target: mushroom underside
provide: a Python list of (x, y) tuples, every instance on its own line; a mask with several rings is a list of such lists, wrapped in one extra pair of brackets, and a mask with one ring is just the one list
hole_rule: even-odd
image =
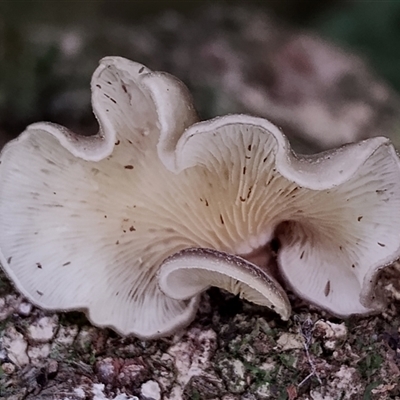
[[(356, 265), (351, 263), (351, 257), (340, 243), (346, 243), (346, 235), (340, 236), (340, 230), (324, 237), (324, 233), (320, 226), (294, 220), (283, 220), (275, 226), (271, 240), (264, 245), (248, 254), (233, 255), (202, 248), (196, 249), (192, 248), (181, 251), (164, 260), (160, 267), (158, 283), (163, 293), (172, 298), (181, 300), (190, 298), (214, 286), (227, 291), (255, 304), (267, 307), (275, 311), (286, 321), (290, 315), (290, 304), (284, 289), (288, 288), (315, 305), (326, 309), (336, 316), (346, 317), (352, 314), (362, 314), (376, 312), (384, 307), (385, 301), (375, 289), (374, 280), (370, 278), (367, 298), (365, 302), (361, 297), (363, 282), (358, 280), (355, 273)], [(247, 276), (245, 280), (240, 278), (241, 270), (244, 266), (260, 279), (258, 284)], [(286, 276), (282, 265), (288, 265), (292, 266), (298, 264), (294, 274), (291, 269)], [(324, 261), (317, 266), (301, 268), (309, 263), (315, 264), (313, 258)], [(215, 264), (213, 257), (225, 264), (222, 272)], [(323, 248), (324, 254), (322, 258), (319, 253), (319, 248)], [(239, 272), (234, 273), (237, 267)], [(382, 243), (377, 245), (382, 247)]]
[[(369, 312), (381, 304), (373, 301), (373, 283), (378, 269), (398, 257), (400, 214), (399, 162), (393, 148), (380, 137), (309, 158), (294, 156), (281, 132), (268, 121), (247, 116), (234, 115), (199, 123), (187, 93), (179, 82), (161, 74), (152, 75), (140, 65), (113, 57), (97, 70), (92, 81), (93, 107), (101, 126), (101, 134), (94, 140), (85, 140), (57, 125), (36, 124), (3, 149), (1, 156), (0, 175), (0, 256), (3, 267), (21, 292), (40, 307), (51, 309), (85, 309), (93, 322), (100, 326), (109, 326), (121, 333), (147, 338), (165, 335), (189, 323), (195, 314), (200, 292), (211, 285), (220, 286), (254, 302), (274, 308), (284, 318), (288, 318), (290, 306), (276, 274), (276, 266), (285, 280), (298, 295), (335, 314), (344, 316)], [(175, 123), (173, 116), (179, 116), (180, 123)]]
[[(269, 136), (239, 126), (230, 131), (230, 135), (203, 134), (211, 144), (223, 138), (224, 146), (216, 144), (211, 155), (203, 154), (203, 159), (212, 159), (211, 163), (189, 168), (177, 174), (167, 170), (157, 161), (155, 151), (148, 151), (139, 161), (130, 155), (129, 139), (121, 137), (111, 156), (99, 162), (78, 162), (74, 156), (60, 146), (55, 138), (45, 132), (28, 132), (4, 151), (2, 157), (0, 220), (3, 227), (0, 238), (3, 261), (7, 271), (22, 292), (41, 307), (56, 309), (86, 309), (94, 323), (113, 327), (120, 332), (146, 337), (162, 334), (190, 321), (195, 311), (194, 302), (170, 299), (159, 291), (155, 277), (160, 264), (170, 256), (188, 248), (206, 248), (247, 258), (271, 278), (278, 293), (282, 291), (271, 269), (270, 257), (263, 249), (279, 240), (277, 259), (281, 272), (295, 292), (308, 300), (339, 315), (370, 312), (360, 301), (360, 293), (364, 284), (365, 267), (383, 259), (397, 249), (397, 235), (392, 232), (399, 217), (393, 210), (400, 207), (396, 174), (390, 172), (390, 159), (384, 149), (378, 150), (374, 162), (389, 170), (381, 180), (370, 174), (373, 165), (362, 170), (343, 185), (321, 191), (304, 188), (282, 176), (274, 166), (275, 140)], [(204, 287), (219, 283), (210, 274)], [(250, 156), (261, 161), (252, 165), (247, 162)], [(242, 148), (258, 149), (252, 154), (243, 152)], [(147, 316), (147, 308), (159, 311)], [(4, 170), (5, 163), (14, 166)], [(244, 165), (236, 162), (243, 158)]]
[[(246, 132), (246, 127), (239, 126), (223, 137), (224, 146), (215, 144), (210, 164), (189, 168), (177, 174), (162, 168), (153, 151), (149, 151), (138, 161), (130, 155), (129, 141), (122, 136), (111, 157), (99, 162), (77, 162), (75, 157), (59, 145), (56, 139), (43, 132), (27, 134), (6, 149), (1, 162), (15, 166), (3, 172), (0, 207), (1, 224), (5, 228), (0, 234), (3, 262), (9, 266), (8, 272), (20, 290), (37, 304), (45, 308), (62, 309), (88, 308), (92, 320), (97, 324), (111, 326), (124, 333), (131, 332), (144, 337), (162, 320), (162, 333), (170, 330), (169, 321), (183, 315), (188, 322), (194, 311), (188, 311), (188, 303), (171, 299), (159, 292), (154, 278), (159, 266), (166, 258), (187, 248), (206, 248), (237, 255), (256, 263), (264, 273), (274, 276), (269, 259), (261, 249), (275, 240), (280, 242), (277, 259), (281, 272), (290, 285), (298, 294), (338, 315), (369, 312), (369, 308), (360, 303), (360, 293), (364, 284), (365, 267), (384, 258), (396, 249), (396, 237), (391, 232), (398, 216), (393, 211), (394, 207), (400, 207), (394, 173), (388, 172), (383, 180), (370, 175), (372, 166), (368, 166), (341, 186), (320, 191), (304, 188), (280, 175), (274, 165), (274, 139), (265, 134)], [(246, 151), (244, 159), (245, 165), (239, 163), (243, 147), (257, 149), (251, 156), (262, 163), (249, 164)], [(383, 170), (392, 162), (382, 148), (376, 156)], [(157, 309), (156, 304), (160, 304), (160, 314), (144, 323), (147, 307)], [(204, 134), (210, 144), (221, 139), (217, 136)], [(4, 194), (21, 202), (7, 201)], [(281, 291), (278, 282), (274, 280), (277, 291)], [(216, 281), (214, 276), (205, 286)]]

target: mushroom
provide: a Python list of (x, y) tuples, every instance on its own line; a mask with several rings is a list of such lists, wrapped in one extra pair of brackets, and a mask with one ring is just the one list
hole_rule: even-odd
[(0, 259), (4, 269), (19, 290), (36, 305), (51, 310), (84, 310), (95, 325), (111, 327), (121, 334), (149, 338), (166, 335), (190, 323), (197, 309), (200, 293), (213, 284), (256, 303), (273, 308), (286, 320), (290, 314), (290, 304), (277, 275), (277, 269), (292, 289), (305, 299), (339, 316), (372, 312), (383, 306), (382, 299), (377, 298), (374, 288), (379, 270), (400, 256), (400, 170), (398, 157), (386, 138), (374, 138), (314, 156), (297, 156), (293, 154), (285, 137), (272, 123), (260, 118), (243, 115), (232, 115), (199, 122), (187, 89), (181, 82), (168, 74), (150, 71), (142, 65), (117, 57), (109, 57), (102, 60), (92, 78), (92, 104), (101, 129), (96, 136), (83, 137), (53, 123), (35, 123), (15, 140), (6, 145), (0, 157)]

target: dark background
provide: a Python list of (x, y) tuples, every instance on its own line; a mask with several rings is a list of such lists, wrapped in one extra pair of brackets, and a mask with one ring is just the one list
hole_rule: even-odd
[[(123, 1), (105, 0), (83, 1), (35, 1), (1, 0), (0, 5), (0, 132), (6, 139), (17, 134), (28, 124), (38, 120), (49, 120), (65, 124), (79, 130), (92, 132), (95, 124), (90, 110), (89, 80), (98, 60), (105, 55), (122, 55), (147, 64), (152, 68), (162, 68), (172, 73), (176, 72), (173, 60), (169, 60), (167, 51), (163, 54), (152, 54), (148, 49), (146, 54), (130, 49), (136, 46), (135, 32), (140, 32), (141, 39), (148, 33), (149, 40), (146, 46), (151, 46), (152, 38), (163, 41), (166, 49), (185, 41), (187, 32), (183, 31), (171, 33), (171, 39), (157, 27), (163, 25), (163, 16), (177, 16), (194, 25), (198, 23), (198, 15), (206, 13), (209, 7), (219, 3), (223, 11), (239, 5), (245, 9), (265, 10), (283, 26), (293, 29), (308, 29), (338, 44), (352, 53), (358, 54), (395, 92), (400, 89), (400, 1), (346, 1), (340, 0), (218, 1)], [(87, 42), (78, 52), (73, 49), (74, 35), (84, 37)], [(203, 99), (195, 94), (195, 100), (201, 110)], [(214, 116), (213, 110), (206, 110), (204, 117)], [(127, 42), (127, 31), (132, 33), (130, 40), (134, 45)], [(234, 31), (235, 27), (226, 26), (226, 31)], [(250, 19), (246, 22), (249, 26), (254, 22)], [(185, 82), (191, 87), (190, 77)], [(69, 43), (64, 37), (69, 34)], [(187, 76), (178, 76), (184, 80)], [(207, 33), (207, 25), (203, 31)], [(248, 62), (257, 62), (253, 59)]]

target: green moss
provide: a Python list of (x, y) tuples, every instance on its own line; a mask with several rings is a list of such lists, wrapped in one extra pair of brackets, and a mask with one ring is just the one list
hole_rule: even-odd
[(193, 390), (192, 394), (191, 395), (191, 400), (201, 400), (201, 398), (200, 394), (197, 390)]
[(363, 395), (363, 400), (371, 400), (373, 399), (372, 394), (372, 390), (374, 389), (382, 383), (380, 382), (372, 382), (367, 386), (365, 391)]
[(380, 368), (383, 362), (383, 360), (382, 356), (378, 353), (374, 353), (373, 351), (369, 350), (365, 356), (357, 363), (357, 367), (362, 377), (368, 379), (372, 377)]

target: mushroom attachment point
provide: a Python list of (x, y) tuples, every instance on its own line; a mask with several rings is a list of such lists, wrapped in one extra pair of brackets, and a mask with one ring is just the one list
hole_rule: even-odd
[(384, 303), (374, 289), (379, 270), (400, 256), (400, 166), (394, 149), (386, 138), (375, 138), (313, 156), (295, 156), (281, 131), (264, 119), (243, 115), (230, 115), (199, 123), (188, 89), (178, 80), (165, 73), (151, 71), (144, 66), (119, 57), (106, 57), (93, 74), (91, 85), (93, 110), (99, 124), (99, 134), (89, 137), (80, 136), (57, 124), (37, 123), (30, 126), (16, 139), (5, 146), (0, 157), (0, 260), (5, 271), (17, 288), (36, 305), (50, 310), (84, 310), (94, 325), (111, 328), (124, 335), (132, 334), (142, 338), (165, 336), (190, 323), (196, 313), (200, 293), (214, 284), (251, 301), (274, 309), (284, 320), (290, 316), (290, 305), (276, 273), (300, 296), (340, 317), (377, 311)]

